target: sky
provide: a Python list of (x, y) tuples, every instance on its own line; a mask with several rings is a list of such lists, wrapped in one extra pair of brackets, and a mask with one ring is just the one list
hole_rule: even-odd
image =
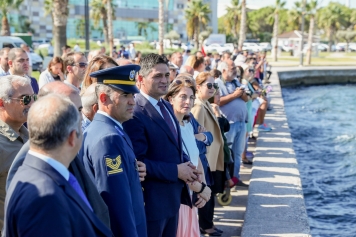
[[(266, 7), (264, 6), (274, 5), (275, 1), (276, 0), (246, 0), (247, 6), (247, 7), (251, 6), (251, 8)], [(230, 0), (218, 0), (218, 17), (219, 17), (225, 14), (225, 9), (228, 4), (232, 1)], [(350, 7), (355, 8), (356, 8), (356, 0), (318, 0), (320, 1), (322, 6), (328, 5), (328, 3), (332, 1), (337, 2), (339, 2), (343, 4), (346, 4), (346, 2), (350, 2)], [(294, 4), (295, 0), (284, 0), (288, 3), (286, 3), (286, 8), (292, 8)]]

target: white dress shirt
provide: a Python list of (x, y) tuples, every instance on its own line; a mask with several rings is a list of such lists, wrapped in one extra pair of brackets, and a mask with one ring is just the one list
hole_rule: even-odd
[(9, 70), (8, 72), (5, 72), (3, 68), (0, 66), (0, 76), (5, 76), (10, 75), (10, 74)]
[[(158, 104), (158, 100), (157, 100), (146, 94), (145, 94), (141, 89), (140, 92), (152, 105), (162, 117), (164, 120), (164, 117), (163, 117), (160, 107), (156, 104)], [(165, 106), (165, 108), (166, 110), (169, 115), (176, 130), (177, 132), (177, 128), (175, 122), (175, 121), (172, 116), (171, 114)]]

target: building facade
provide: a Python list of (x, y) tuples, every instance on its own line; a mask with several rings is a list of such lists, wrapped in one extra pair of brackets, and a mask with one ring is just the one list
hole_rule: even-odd
[[(115, 18), (113, 22), (114, 38), (125, 39), (132, 37), (140, 36), (149, 41), (158, 40), (158, 0), (117, 0), (113, 2), (116, 6), (115, 11)], [(18, 11), (11, 12), (10, 16), (13, 24), (20, 24), (19, 20), (25, 18), (31, 23), (30, 26), (34, 31), (33, 36), (34, 39), (52, 39), (52, 19), (50, 13), (47, 15), (44, 8), (45, 4), (45, 0), (24, 0)], [(165, 0), (165, 11), (166, 33), (173, 29), (180, 34), (182, 42), (187, 40), (186, 27), (185, 10), (189, 0)], [(67, 38), (83, 38), (84, 28), (84, 0), (69, 0), (69, 14), (67, 26)], [(217, 32), (217, 0), (203, 0), (210, 4), (212, 11), (210, 18), (211, 25), (213, 32)], [(91, 19), (90, 26), (90, 39), (103, 39), (102, 30), (103, 26), (101, 22), (96, 26)], [(15, 32), (14, 26), (11, 31)], [(26, 32), (16, 32), (19, 33), (28, 33)]]

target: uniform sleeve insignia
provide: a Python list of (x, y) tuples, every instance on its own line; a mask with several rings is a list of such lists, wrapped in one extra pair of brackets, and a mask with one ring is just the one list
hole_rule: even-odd
[(106, 159), (107, 171), (108, 176), (114, 174), (120, 173), (124, 171), (122, 170), (124, 169), (120, 168), (122, 162), (121, 161), (121, 156), (119, 155), (118, 157), (114, 158), (104, 158)]

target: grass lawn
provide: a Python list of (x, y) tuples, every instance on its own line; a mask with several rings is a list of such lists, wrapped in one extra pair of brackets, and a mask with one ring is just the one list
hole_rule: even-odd
[(36, 79), (37, 79), (37, 82), (39, 80), (40, 72), (38, 71), (33, 71), (31, 75), (33, 77)]

